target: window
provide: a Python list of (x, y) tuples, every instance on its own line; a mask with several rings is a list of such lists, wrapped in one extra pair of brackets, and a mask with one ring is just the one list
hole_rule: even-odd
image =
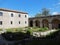
[(13, 13), (12, 12), (11, 17), (13, 17)]
[(13, 24), (12, 20), (11, 23), (12, 24)]
[(0, 16), (3, 16), (3, 14), (4, 13), (0, 12)]
[(25, 25), (27, 23), (25, 20)]
[(20, 20), (19, 23), (20, 25)]
[(0, 25), (2, 25), (2, 21), (0, 21)]
[(20, 17), (21, 17), (20, 13), (19, 16)]
[(27, 15), (24, 16), (27, 17)]

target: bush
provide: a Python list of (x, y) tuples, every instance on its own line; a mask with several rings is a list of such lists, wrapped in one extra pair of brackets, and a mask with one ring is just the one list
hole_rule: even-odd
[(12, 32), (13, 29), (6, 29), (6, 32)]
[(3, 30), (1, 29), (0, 29), (1, 32)]
[(39, 31), (45, 31), (49, 29), (46, 27), (42, 28), (40, 28)]
[(11, 29), (6, 29), (7, 32), (21, 32), (22, 30), (22, 28), (9, 28)]
[(26, 33), (29, 35), (33, 35), (32, 34), (33, 31), (30, 29), (28, 29)]
[(24, 29), (20, 28), (17, 28), (16, 27), (15, 32), (20, 32)]
[(48, 28), (46, 27), (44, 27), (44, 30), (48, 30)]
[(32, 28), (37, 29), (39, 27), (34, 27)]
[(40, 28), (39, 31), (43, 31), (44, 29), (45, 28)]
[(24, 28), (29, 28), (29, 26), (28, 26)]

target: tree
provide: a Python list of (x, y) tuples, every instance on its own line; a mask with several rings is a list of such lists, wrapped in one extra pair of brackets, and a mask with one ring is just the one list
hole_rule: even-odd
[(44, 16), (51, 15), (49, 13), (49, 9), (43, 8), (42, 11), (42, 15), (46, 15)]
[(45, 8), (43, 8), (41, 13), (38, 13), (34, 16), (37, 17), (43, 16), (46, 15), (44, 16), (50, 15), (49, 11), (50, 13), (49, 9)]
[(37, 17), (39, 17), (43, 14), (39, 13), (38, 13), (34, 16)]

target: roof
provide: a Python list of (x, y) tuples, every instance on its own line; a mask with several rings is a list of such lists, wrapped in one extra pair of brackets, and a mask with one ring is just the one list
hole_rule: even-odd
[(28, 18), (30, 19), (41, 18), (53, 17), (60, 17), (60, 15), (47, 15), (49, 16), (45, 16), (35, 17)]
[(12, 10), (8, 9), (0, 8), (0, 11), (4, 11), (13, 12), (18, 13), (27, 14), (29, 14), (25, 12), (21, 12), (16, 10)]

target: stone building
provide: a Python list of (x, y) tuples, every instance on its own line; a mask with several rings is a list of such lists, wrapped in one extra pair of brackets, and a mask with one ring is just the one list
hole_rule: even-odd
[(57, 28), (55, 29), (60, 28), (60, 15), (51, 15), (49, 16), (45, 16), (35, 17), (29, 18), (29, 26), (32, 27), (49, 27), (47, 28), (52, 29)]
[(28, 26), (28, 13), (18, 11), (14, 10), (4, 9), (0, 9), (0, 28), (15, 28), (24, 27)]

